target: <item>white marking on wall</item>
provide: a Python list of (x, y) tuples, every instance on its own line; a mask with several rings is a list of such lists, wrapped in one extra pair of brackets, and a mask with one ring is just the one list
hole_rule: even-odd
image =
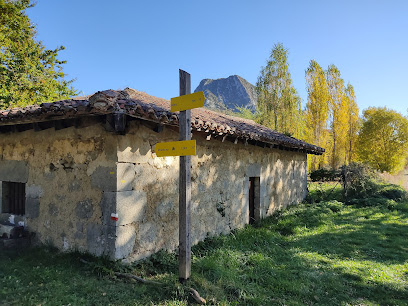
[(9, 223), (14, 224), (15, 224), (14, 218), (16, 217), (14, 215), (10, 215), (9, 218)]
[(66, 237), (64, 237), (63, 240), (63, 250), (66, 251), (69, 249), (69, 243)]

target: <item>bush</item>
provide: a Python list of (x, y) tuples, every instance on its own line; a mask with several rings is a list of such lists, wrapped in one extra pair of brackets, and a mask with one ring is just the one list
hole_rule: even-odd
[(322, 201), (324, 199), (325, 191), (318, 189), (317, 189), (313, 191), (308, 191), (308, 192), (304, 200), (305, 203), (309, 203), (310, 204), (314, 203), (318, 203)]
[(393, 200), (379, 197), (370, 197), (366, 198), (362, 198), (352, 199), (347, 202), (348, 205), (353, 205), (359, 208), (364, 207), (371, 207), (378, 206), (385, 207), (391, 210), (395, 209), (396, 205), (397, 207), (397, 203)]
[(331, 210), (334, 213), (341, 211), (343, 209), (344, 205), (343, 203), (335, 200), (330, 200), (332, 201), (327, 201), (325, 206)]
[(313, 182), (320, 181), (333, 181), (340, 178), (340, 171), (334, 169), (320, 168), (322, 169), (315, 170), (310, 172), (310, 178)]
[(357, 199), (361, 199), (369, 197), (373, 197), (378, 191), (380, 186), (380, 179), (377, 173), (370, 167), (360, 163), (353, 163), (347, 166), (343, 166), (342, 169), (341, 174), (343, 182), (343, 189), (344, 197), (346, 200)]
[(391, 184), (389, 185), (384, 185), (378, 192), (378, 196), (382, 197), (396, 201), (400, 201), (407, 200), (408, 198), (408, 193), (401, 187), (397, 185)]

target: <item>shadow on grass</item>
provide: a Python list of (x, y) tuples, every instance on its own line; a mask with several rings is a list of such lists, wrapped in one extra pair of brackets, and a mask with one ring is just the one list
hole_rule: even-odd
[[(338, 226), (340, 229), (333, 232), (323, 232), (296, 239), (296, 244), (303, 248), (320, 254), (348, 258), (352, 258), (357, 257), (363, 260), (369, 260), (379, 262), (385, 262), (389, 264), (404, 264), (408, 259), (408, 254), (405, 246), (408, 239), (408, 225), (403, 224), (399, 224), (390, 220), (389, 216), (381, 215), (381, 210), (377, 209), (369, 209), (366, 214), (361, 214), (361, 211), (355, 210), (351, 212), (340, 216), (334, 222), (334, 226)], [(408, 219), (408, 213), (399, 213), (393, 216), (404, 219)]]
[[(248, 228), (237, 233), (233, 238), (216, 238), (198, 245), (194, 250), (196, 257), (194, 268), (198, 275), (203, 275), (209, 283), (221, 290), (220, 297), (226, 296), (228, 302), (232, 302), (257, 305), (265, 303), (284, 304), (319, 304), (324, 305), (353, 303), (363, 303), (398, 304), (408, 299), (406, 288), (406, 278), (401, 286), (390, 283), (371, 280), (368, 270), (377, 269), (379, 274), (384, 267), (396, 264), (404, 264), (408, 258), (404, 244), (408, 237), (408, 226), (392, 223), (389, 217), (381, 216), (382, 209), (372, 208), (365, 211), (347, 208), (334, 218), (324, 205), (315, 208), (316, 212), (320, 211), (319, 224), (315, 223), (308, 208), (302, 213), (301, 209), (282, 214), (277, 220), (269, 219), (261, 223), (260, 228)], [(296, 234), (279, 234), (279, 222), (295, 226), (289, 231)], [(287, 222), (286, 217), (297, 216), (299, 222)], [(315, 229), (328, 224), (330, 228), (314, 233)], [(392, 215), (406, 220), (408, 215), (398, 213)], [(300, 234), (302, 228), (309, 232), (306, 236)]]
[[(406, 288), (408, 278), (407, 271), (400, 271), (400, 282), (388, 280), (393, 274), (381, 276), (382, 270), (396, 264), (407, 267), (405, 263), (408, 259), (406, 245), (408, 229), (406, 222), (408, 214), (404, 212), (392, 212), (379, 208), (352, 208), (335, 201), (315, 205), (299, 205), (265, 220), (255, 226), (236, 231), (229, 235), (209, 239), (193, 247), (192, 277), (188, 285), (196, 289), (213, 304), (262, 305), (291, 305), (312, 304), (327, 305), (350, 304), (404, 304), (408, 299)], [(91, 267), (78, 261), (86, 255), (78, 253), (66, 254), (57, 253), (51, 250), (35, 249), (27, 253), (0, 253), (0, 300), (12, 304), (84, 304), (140, 305), (153, 304), (186, 305), (192, 301), (188, 293), (178, 283), (176, 255), (162, 253), (133, 266), (126, 266), (90, 257), (86, 258), (96, 264)], [(162, 286), (151, 286), (117, 279), (112, 275), (111, 271), (132, 272), (146, 278), (153, 277), (165, 284)], [(404, 220), (398, 223), (394, 220)]]

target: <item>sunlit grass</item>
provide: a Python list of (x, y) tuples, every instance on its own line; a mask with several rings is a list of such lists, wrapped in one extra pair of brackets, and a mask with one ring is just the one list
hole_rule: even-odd
[[(391, 207), (373, 206), (360, 208), (341, 203), (341, 190), (321, 185), (318, 190), (325, 200), (318, 203), (304, 203), (290, 208), (262, 221), (258, 224), (235, 231), (230, 235), (212, 238), (200, 243), (193, 248), (192, 267), (192, 276), (187, 285), (195, 288), (210, 304), (229, 305), (406, 305), (408, 300), (408, 220), (407, 203), (403, 202)], [(193, 302), (186, 288), (178, 283), (176, 255), (162, 252), (132, 266), (124, 266), (104, 260), (87, 257), (94, 265), (84, 265), (79, 260), (83, 254), (61, 254), (45, 249), (18, 255), (0, 254), (0, 300), (13, 305), (50, 304), (61, 304), (84, 305), (88, 304), (135, 305), (186, 305)], [(112, 270), (129, 272), (163, 282), (163, 286), (144, 285), (117, 279), (110, 274)]]

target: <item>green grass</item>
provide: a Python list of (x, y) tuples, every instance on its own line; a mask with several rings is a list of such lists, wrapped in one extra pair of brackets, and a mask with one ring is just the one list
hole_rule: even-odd
[[(254, 226), (235, 231), (230, 235), (208, 239), (193, 248), (192, 276), (187, 285), (193, 287), (211, 304), (230, 305), (408, 305), (408, 202), (398, 202), (390, 206), (379, 205), (369, 206), (346, 205), (341, 202), (341, 190), (337, 188), (330, 192), (334, 185), (315, 185), (310, 188), (312, 198), (317, 191), (324, 200), (318, 203), (301, 204), (278, 213)], [(23, 305), (86, 305), (186, 305), (194, 303), (184, 286), (178, 284), (176, 255), (161, 252), (133, 266), (126, 266), (77, 253), (61, 254), (49, 249), (42, 248), (23, 253), (0, 253), (0, 304)], [(131, 272), (146, 278), (163, 282), (163, 286), (145, 285), (115, 278), (111, 271)], [(78, 258), (84, 258), (93, 263), (89, 265), (80, 262)]]

